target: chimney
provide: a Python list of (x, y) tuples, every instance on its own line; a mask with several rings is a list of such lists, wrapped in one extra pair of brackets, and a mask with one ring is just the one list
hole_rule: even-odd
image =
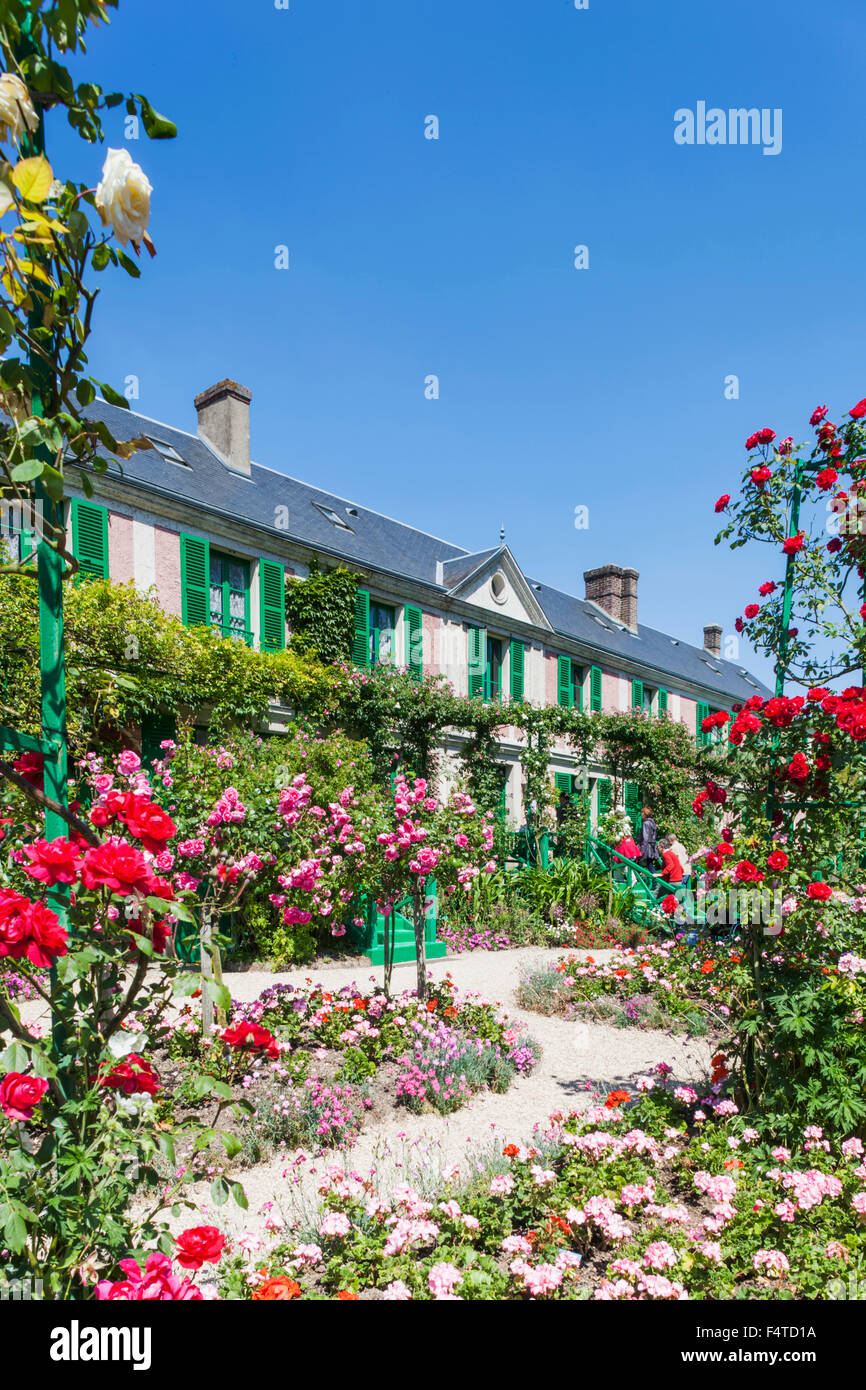
[(639, 573), (634, 569), (608, 564), (584, 573), (586, 600), (595, 604), (616, 621), (633, 631), (637, 631), (638, 613), (638, 585)]
[(703, 644), (706, 651), (715, 657), (719, 658), (721, 654), (721, 645), (722, 629), (721, 625), (715, 624), (705, 625), (703, 632), (704, 634)]
[(198, 433), (214, 450), (228, 467), (241, 474), (250, 475), (249, 407), (251, 399), (251, 390), (229, 379), (224, 379), (196, 396), (194, 402), (198, 417)]

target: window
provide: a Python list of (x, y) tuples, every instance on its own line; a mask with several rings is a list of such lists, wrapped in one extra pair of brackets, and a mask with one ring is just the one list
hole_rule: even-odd
[(372, 599), (369, 606), (369, 620), (368, 653), (370, 666), (393, 663), (395, 652), (395, 613), (393, 608), (384, 605)]
[(716, 726), (708, 730), (703, 730), (701, 726), (703, 721), (711, 715), (722, 712), (720, 708), (711, 706), (706, 703), (698, 702), (696, 709), (696, 740), (698, 747), (706, 747), (719, 744), (726, 740), (727, 734), (727, 725)]
[(154, 437), (146, 436), (153, 447), (161, 456), (165, 460), (186, 468), (190, 468), (190, 466), (173, 446), (164, 441)]
[(583, 709), (583, 687), (585, 675), (584, 668), (567, 656), (558, 656), (558, 703), (561, 707)]
[(353, 528), (336, 512), (331, 508), (322, 504), (312, 501), (314, 508), (334, 526), (340, 529), (352, 532)]
[(71, 506), (73, 553), (79, 564), (77, 580), (109, 577), (108, 558), (107, 511), (105, 507), (73, 498)]
[(488, 701), (497, 701), (501, 700), (502, 690), (503, 647), (502, 640), (488, 636), (486, 653), (487, 653), (484, 689), (484, 698)]
[(211, 549), (209, 557), (209, 622), (211, 626), (219, 629), (223, 636), (245, 641), (248, 645), (252, 644), (249, 615), (249, 563)]

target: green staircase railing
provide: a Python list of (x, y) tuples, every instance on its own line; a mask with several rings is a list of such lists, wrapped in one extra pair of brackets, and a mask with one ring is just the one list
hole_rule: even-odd
[[(347, 925), (348, 933), (362, 954), (366, 955), (373, 965), (383, 965), (385, 961), (386, 933), (390, 922), (379, 910), (374, 900), (366, 899), (351, 910)], [(411, 916), (412, 899), (406, 896), (394, 905), (391, 938), (392, 946), (390, 957), (393, 963), (408, 962), (416, 959), (415, 929)], [(424, 951), (426, 959), (436, 959), (446, 956), (446, 944), (436, 940), (437, 920), (437, 893), (435, 881), (431, 879), (427, 882), (426, 895), (430, 902), (425, 918)], [(353, 918), (363, 916), (363, 926), (358, 927)]]

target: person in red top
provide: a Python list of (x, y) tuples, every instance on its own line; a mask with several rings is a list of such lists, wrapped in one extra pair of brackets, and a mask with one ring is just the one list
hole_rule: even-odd
[(669, 837), (660, 841), (659, 848), (662, 853), (662, 862), (661, 877), (666, 883), (677, 884), (682, 883), (684, 875), (683, 866), (671, 847), (672, 842)]

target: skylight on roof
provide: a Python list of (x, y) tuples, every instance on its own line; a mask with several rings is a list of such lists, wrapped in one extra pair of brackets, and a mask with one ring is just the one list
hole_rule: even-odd
[(150, 442), (157, 451), (165, 460), (181, 466), (189, 468), (190, 466), (176, 449), (167, 442), (151, 436), (146, 436)]
[(611, 631), (615, 630), (611, 626), (598, 616), (594, 614), (592, 616), (594, 621), (599, 625), (603, 627), (606, 630)]
[(335, 511), (331, 508), (312, 500), (313, 507), (333, 525), (340, 529), (348, 531), (353, 533), (353, 528)]

